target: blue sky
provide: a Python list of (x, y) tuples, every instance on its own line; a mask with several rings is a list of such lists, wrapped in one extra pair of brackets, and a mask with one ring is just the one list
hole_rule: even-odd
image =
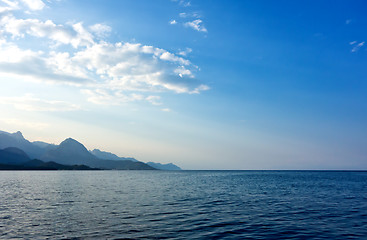
[(88, 149), (98, 148), (116, 153), (121, 156), (133, 156), (142, 161), (173, 162), (186, 169), (367, 169), (367, 127), (366, 70), (367, 62), (366, 3), (362, 1), (174, 1), (167, 0), (151, 1), (52, 1), (30, 0), (9, 1), (0, 0), (0, 112), (0, 127), (6, 131), (22, 131), (27, 138), (57, 143), (70, 136), (84, 143)]

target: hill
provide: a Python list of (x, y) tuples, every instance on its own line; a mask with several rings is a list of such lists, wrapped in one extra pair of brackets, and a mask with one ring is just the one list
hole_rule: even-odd
[(6, 164), (15, 165), (22, 164), (30, 160), (30, 159), (26, 153), (20, 149), (18, 148), (13, 147), (9, 147), (2, 150), (0, 150), (0, 164)]
[(31, 158), (39, 158), (45, 151), (45, 150), (33, 144), (24, 138), (21, 132), (12, 133), (8, 133), (3, 131), (0, 131), (0, 149), (2, 149), (10, 147), (15, 147), (20, 149), (27, 153), (27, 155)]
[(46, 152), (41, 158), (41, 160), (46, 161), (52, 161), (57, 163), (70, 165), (75, 164), (83, 164), (92, 167), (107, 169), (130, 170), (155, 170), (155, 168), (141, 162), (128, 160), (112, 160), (100, 159), (98, 158), (87, 150), (84, 145), (75, 140), (70, 137), (62, 142), (59, 146)]
[(146, 164), (157, 169), (162, 170), (182, 170), (181, 168), (177, 166), (172, 163), (164, 164), (151, 162), (147, 162)]
[(117, 161), (124, 160), (128, 160), (136, 162), (139, 161), (134, 158), (128, 157), (120, 157), (112, 153), (99, 150), (100, 149), (95, 149), (91, 151), (90, 151), (93, 155), (101, 159), (115, 160)]
[(126, 170), (152, 170), (156, 169), (169, 170), (180, 170), (180, 168), (173, 164), (163, 164), (150, 162), (147, 164), (139, 161), (131, 157), (120, 157), (112, 153), (103, 151), (96, 149), (90, 151), (82, 144), (74, 139), (70, 138), (66, 139), (58, 145), (46, 143), (47, 142), (37, 141), (31, 142), (24, 138), (22, 132), (10, 133), (0, 130), (0, 149), (13, 148), (19, 149), (12, 153), (24, 156), (22, 157), (9, 154), (9, 150), (6, 152), (1, 152), (3, 161), (0, 164), (20, 164), (30, 160), (31, 159), (40, 159), (45, 162), (53, 162), (64, 165), (84, 165), (96, 168)]

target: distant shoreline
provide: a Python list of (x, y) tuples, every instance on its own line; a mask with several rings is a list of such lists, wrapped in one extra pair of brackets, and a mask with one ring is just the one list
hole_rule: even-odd
[(98, 168), (82, 169), (65, 169), (43, 168), (16, 168), (19, 166), (11, 166), (15, 168), (2, 168), (2, 166), (0, 166), (0, 171), (140, 171), (157, 171), (157, 170), (165, 172), (191, 172), (189, 171), (196, 172), (367, 172), (367, 170), (191, 170), (162, 170), (158, 169), (152, 170), (147, 170), (125, 169), (102, 169)]

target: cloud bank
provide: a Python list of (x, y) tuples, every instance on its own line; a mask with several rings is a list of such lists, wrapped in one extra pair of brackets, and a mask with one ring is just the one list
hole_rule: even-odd
[[(42, 21), (36, 18), (28, 18), (24, 19), (15, 17), (14, 10), (31, 11), (40, 11), (46, 6), (42, 0), (26, 0), (11, 2), (0, 0), (0, 73), (15, 75), (42, 82), (72, 85), (79, 88), (91, 103), (114, 105), (134, 101), (147, 101), (157, 106), (157, 98), (151, 98), (152, 94), (156, 95), (161, 92), (167, 92), (197, 94), (210, 88), (206, 85), (201, 83), (194, 77), (199, 68), (185, 58), (186, 54), (182, 52), (177, 55), (164, 49), (139, 43), (119, 42), (109, 42), (105, 40), (112, 30), (109, 26), (99, 23), (86, 27), (82, 22), (72, 23), (56, 23), (51, 20)], [(46, 50), (36, 50), (23, 47), (21, 42), (28, 39), (39, 39), (47, 43)], [(201, 31), (207, 31), (199, 23), (194, 21), (193, 28), (197, 28)]]

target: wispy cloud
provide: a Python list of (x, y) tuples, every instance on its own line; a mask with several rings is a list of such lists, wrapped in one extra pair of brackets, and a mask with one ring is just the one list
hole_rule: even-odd
[(116, 91), (105, 89), (82, 89), (81, 92), (86, 95), (89, 102), (99, 105), (122, 105), (131, 102), (140, 101), (144, 99), (144, 95), (138, 94), (133, 93), (127, 94), (121, 91), (115, 90)]
[(186, 56), (193, 51), (192, 50), (191, 48), (186, 48), (186, 49), (179, 52), (178, 51), (178, 55), (185, 56)]
[(160, 96), (150, 96), (146, 97), (146, 100), (152, 104), (155, 105), (162, 105), (161, 98)]
[(352, 48), (351, 52), (357, 52), (360, 48), (364, 46), (365, 42), (363, 41), (359, 43), (356, 42), (358, 41), (351, 41), (353, 42), (348, 43), (354, 47)]
[(162, 109), (161, 110), (161, 111), (166, 112), (171, 112), (171, 109), (169, 108), (164, 108)]
[(173, 19), (173, 20), (170, 21), (170, 24), (173, 25), (177, 24), (177, 21)]
[(39, 122), (31, 121), (29, 120), (25, 121), (21, 119), (13, 118), (0, 118), (0, 122), (11, 126), (15, 128), (22, 129), (26, 128), (38, 130), (42, 130), (49, 127), (51, 126), (47, 123), (43, 122)]
[[(179, 21), (182, 26), (188, 27), (195, 30), (199, 32), (203, 32), (207, 33), (208, 31), (206, 27), (204, 25), (202, 18), (203, 18), (201, 13), (199, 12), (201, 11), (185, 11), (178, 14), (179, 18), (180, 18), (184, 21), (182, 22)], [(191, 6), (190, 2), (179, 0), (171, 0), (174, 2), (178, 2), (180, 6), (189, 7)], [(169, 24), (175, 24), (179, 23), (175, 20), (173, 20), (169, 22), (171, 23)]]
[(202, 17), (200, 13), (199, 15), (199, 12), (181, 12), (180, 14), (179, 12), (179, 17), (182, 18), (200, 18)]
[(352, 21), (352, 19), (347, 19), (345, 22), (346, 25), (350, 24)]
[(191, 1), (183, 0), (173, 0), (171, 1), (176, 2), (181, 6), (186, 7), (190, 7), (191, 5)]
[(0, 97), (0, 104), (7, 104), (12, 105), (16, 108), (25, 111), (40, 111), (45, 112), (66, 111), (72, 111), (79, 110), (82, 108), (78, 105), (63, 101), (47, 100), (42, 99), (35, 97), (31, 94), (27, 94), (27, 95), (20, 97)]
[(205, 26), (202, 23), (204, 22), (200, 19), (198, 19), (184, 23), (184, 26), (189, 27), (197, 31), (202, 32), (208, 32)]

